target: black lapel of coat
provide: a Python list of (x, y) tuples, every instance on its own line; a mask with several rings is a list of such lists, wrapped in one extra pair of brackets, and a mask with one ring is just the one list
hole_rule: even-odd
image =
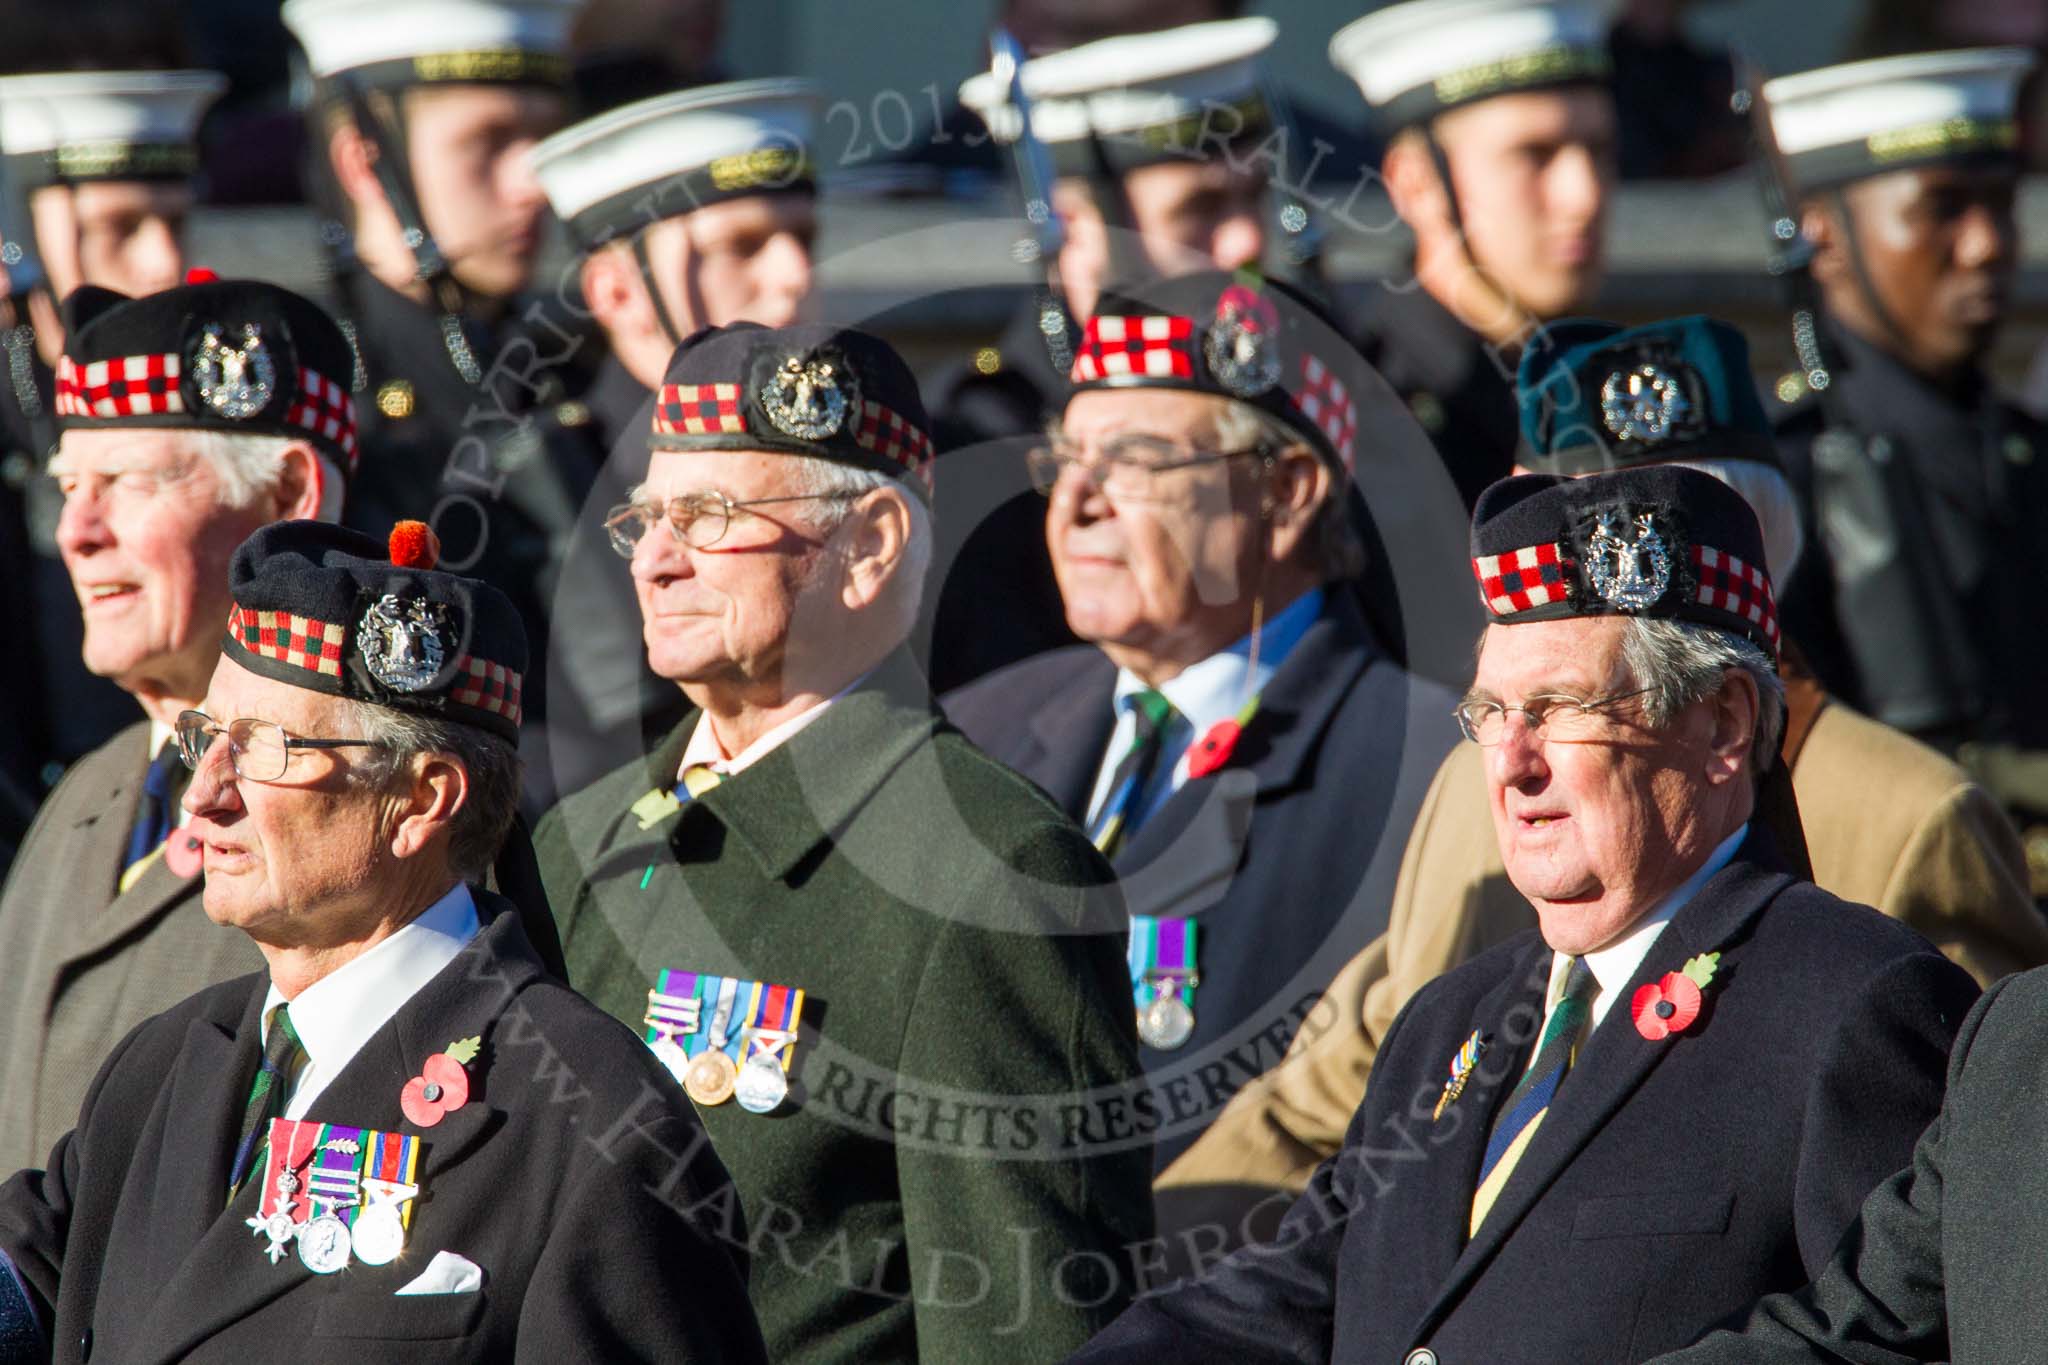
[[(1473, 1240), (1464, 1248), (1437, 1299), (1416, 1329), (1415, 1340), (1425, 1339), (1463, 1291), (1491, 1260), (1509, 1235), (1562, 1172), (1675, 1046), (1687, 1045), (1686, 1037), (1650, 1042), (1638, 1033), (1630, 1016), (1630, 1001), (1638, 988), (1680, 968), (1694, 955), (1720, 950), (1792, 879), (1774, 868), (1776, 854), (1758, 826), (1752, 832), (1729, 865), (1714, 875), (1664, 929), (1630, 981), (1616, 994), (1599, 1026), (1583, 1045), (1550, 1110)], [(1712, 1028), (1712, 988), (1698, 1029)], [(1476, 1161), (1464, 1193), (1468, 1201), (1477, 1177)]]
[(1413, 1228), (1432, 1280), (1440, 1281), (1451, 1273), (1465, 1246), (1472, 1193), (1495, 1114), (1526, 1067), (1543, 1014), (1552, 954), (1540, 937), (1531, 933), (1529, 944), (1472, 1012), (1470, 1030), (1478, 1032), (1485, 1044), (1478, 1063), (1457, 1097), (1431, 1118), (1464, 1037), (1441, 1059), (1429, 1059), (1428, 1083), (1433, 1087), (1427, 1096), (1418, 1093), (1407, 1117), (1428, 1119), (1427, 1141), (1436, 1152), (1431, 1166), (1439, 1181), (1413, 1181), (1424, 1201), (1395, 1224)]
[[(497, 1114), (485, 1096), (497, 1022), (519, 991), (539, 977), (541, 968), (508, 901), (472, 888), (484, 926), (480, 934), (373, 1036), (312, 1104), (305, 1118), (419, 1136), (426, 1144), (421, 1163), (422, 1198), (415, 1219), (428, 1217), (434, 1176), (462, 1158), (494, 1127)], [(216, 1217), (178, 1263), (155, 1304), (152, 1343), (161, 1361), (177, 1360), (228, 1325), (245, 1318), (311, 1276), (293, 1253), (270, 1265), (262, 1241), (244, 1223), (261, 1203), (257, 1181), (251, 1180), (223, 1215), (218, 1201), (226, 1186), (228, 1156), (204, 1173)], [(470, 1069), (474, 1081), (471, 1101), (425, 1130), (404, 1119), (399, 1103), (401, 1090), (430, 1054), (472, 1034), (484, 1038), (484, 1052)], [(222, 1147), (231, 1148), (243, 1109), (238, 1096)], [(247, 1037), (238, 1037), (236, 1055), (246, 1051), (252, 1073), (256, 1050)], [(254, 1036), (261, 992), (240, 1034)]]
[[(262, 1006), (269, 983), (259, 976), (233, 1035), (212, 1021), (200, 1020), (189, 1025), (184, 1047), (164, 1090), (165, 1137), (153, 1183), (144, 1203), (151, 1260), (142, 1283), (162, 1285), (147, 1316), (152, 1325), (146, 1341), (162, 1360), (178, 1360), (217, 1326), (242, 1318), (289, 1289), (310, 1273), (289, 1253), (273, 1266), (264, 1252), (268, 1243), (245, 1224), (261, 1204), (260, 1180), (250, 1179), (232, 1203), (226, 1203), (229, 1170), (260, 1052)], [(124, 1207), (141, 1196), (132, 1179), (122, 1198)]]
[(1086, 809), (1115, 724), (1113, 699), (1116, 668), (1096, 650), (1076, 650), (1076, 665), (1029, 718), (1015, 768), (1038, 784), (1077, 822), (1086, 819)]
[(1241, 862), (1257, 796), (1295, 786), (1344, 697), (1375, 652), (1357, 605), (1348, 591), (1327, 589), (1322, 613), (1273, 676), (1262, 695), (1259, 709), (1225, 767), (1210, 776), (1187, 782), (1133, 833), (1114, 861), (1132, 914), (1197, 913), (1222, 897)]

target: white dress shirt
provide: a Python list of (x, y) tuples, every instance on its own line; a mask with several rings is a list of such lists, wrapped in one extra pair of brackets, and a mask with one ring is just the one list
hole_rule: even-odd
[[(1320, 588), (1305, 593), (1261, 626), (1257, 667), (1251, 667), (1251, 633), (1226, 649), (1191, 666), (1157, 688), (1174, 707), (1175, 714), (1168, 719), (1162, 753), (1178, 756), (1167, 771), (1155, 770), (1127, 827), (1135, 829), (1187, 781), (1186, 750), (1218, 722), (1234, 718), (1249, 698), (1263, 691), (1284, 660), (1320, 615), (1324, 594)], [(1109, 794), (1114, 773), (1137, 736), (1133, 698), (1149, 685), (1127, 669), (1119, 669), (1112, 696), (1117, 717), (1089, 800), (1086, 825), (1092, 829)]]
[[(479, 915), (468, 887), (460, 882), (451, 891), (395, 933), (311, 985), (289, 1002), (291, 1022), (307, 1054), (282, 1115), (290, 1119), (303, 1118), (316, 1099), (376, 1032), (384, 1026), (412, 996), (443, 969), (480, 931)], [(273, 1008), (286, 1000), (273, 982), (263, 1006), (263, 1030), (267, 1038)]]
[[(1621, 990), (1626, 988), (1666, 925), (1712, 876), (1728, 864), (1748, 831), (1747, 821), (1715, 848), (1699, 869), (1614, 942), (1583, 955), (1597, 984), (1590, 1010), (1588, 1028), (1597, 1027)], [(1546, 999), (1545, 1026), (1561, 998), (1572, 957), (1555, 952)]]
[(708, 712), (702, 714), (687, 743), (677, 770), (677, 781), (681, 781), (683, 771), (698, 765), (706, 766), (722, 778), (735, 775), (758, 761), (820, 718), (828, 708), (857, 688), (869, 675), (863, 674), (838, 692), (799, 714), (786, 720), (763, 734), (739, 753), (729, 758), (725, 756), (713, 730)]

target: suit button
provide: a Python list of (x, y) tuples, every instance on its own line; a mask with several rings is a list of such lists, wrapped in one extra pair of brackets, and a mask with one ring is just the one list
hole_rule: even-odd
[(89, 1326), (80, 1338), (80, 1360), (89, 1360), (92, 1353), (93, 1341), (93, 1332)]
[(1426, 1348), (1416, 1348), (1405, 1358), (1404, 1365), (1439, 1365), (1438, 1358), (1432, 1349)]

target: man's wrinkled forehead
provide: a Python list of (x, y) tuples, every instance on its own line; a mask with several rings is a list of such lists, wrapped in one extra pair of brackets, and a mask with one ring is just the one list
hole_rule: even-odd
[(1227, 409), (1226, 401), (1213, 395), (1159, 388), (1103, 389), (1075, 393), (1051, 427), (1056, 437), (1076, 442), (1148, 437), (1173, 442), (1213, 437)]
[(174, 429), (133, 428), (72, 429), (63, 433), (57, 450), (47, 465), (47, 475), (56, 478), (93, 474), (111, 476), (130, 471), (164, 473), (196, 467), (201, 456), (200, 433)]
[(325, 735), (345, 705), (339, 698), (258, 674), (225, 653), (218, 662), (200, 709), (219, 723), (226, 724), (238, 719), (261, 719), (281, 725), (294, 733), (312, 736)]
[(1627, 620), (1618, 616), (1488, 625), (1479, 637), (1474, 680), (1467, 697), (1482, 700), (1501, 700), (1540, 694), (1589, 695), (1618, 686), (1628, 674), (1622, 647)]

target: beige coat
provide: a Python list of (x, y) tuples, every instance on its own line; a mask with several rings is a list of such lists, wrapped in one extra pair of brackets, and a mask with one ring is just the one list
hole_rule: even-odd
[(56, 1140), (75, 1125), (86, 1090), (105, 1057), (132, 1028), (205, 987), (264, 967), (263, 958), (245, 934), (213, 925), (200, 907), (200, 878), (180, 879), (157, 858), (122, 895), (115, 889), (148, 761), (147, 722), (127, 728), (77, 763), (44, 802), (0, 892), (0, 969), (7, 985), (0, 993), (0, 1173), (44, 1164)]
[[(1278, 1067), (1238, 1094), (1201, 1140), (1159, 1178), (1158, 1187), (1222, 1184), (1301, 1190), (1318, 1162), (1336, 1152), (1365, 1087), (1380, 1042), (1409, 998), (1433, 978), (1536, 922), (1534, 911), (1508, 883), (1493, 832), (1480, 747), (1464, 743), (1445, 760), (1422, 806), (1405, 852), (1385, 936), (1369, 945), (1342, 970)], [(1836, 702), (1823, 705), (1794, 751), (1792, 777), (1817, 885), (1845, 899), (1874, 906), (1913, 927), (1984, 984), (2048, 961), (2048, 925), (2029, 895), (2025, 859), (2016, 834), (1992, 798), (1937, 752)]]

